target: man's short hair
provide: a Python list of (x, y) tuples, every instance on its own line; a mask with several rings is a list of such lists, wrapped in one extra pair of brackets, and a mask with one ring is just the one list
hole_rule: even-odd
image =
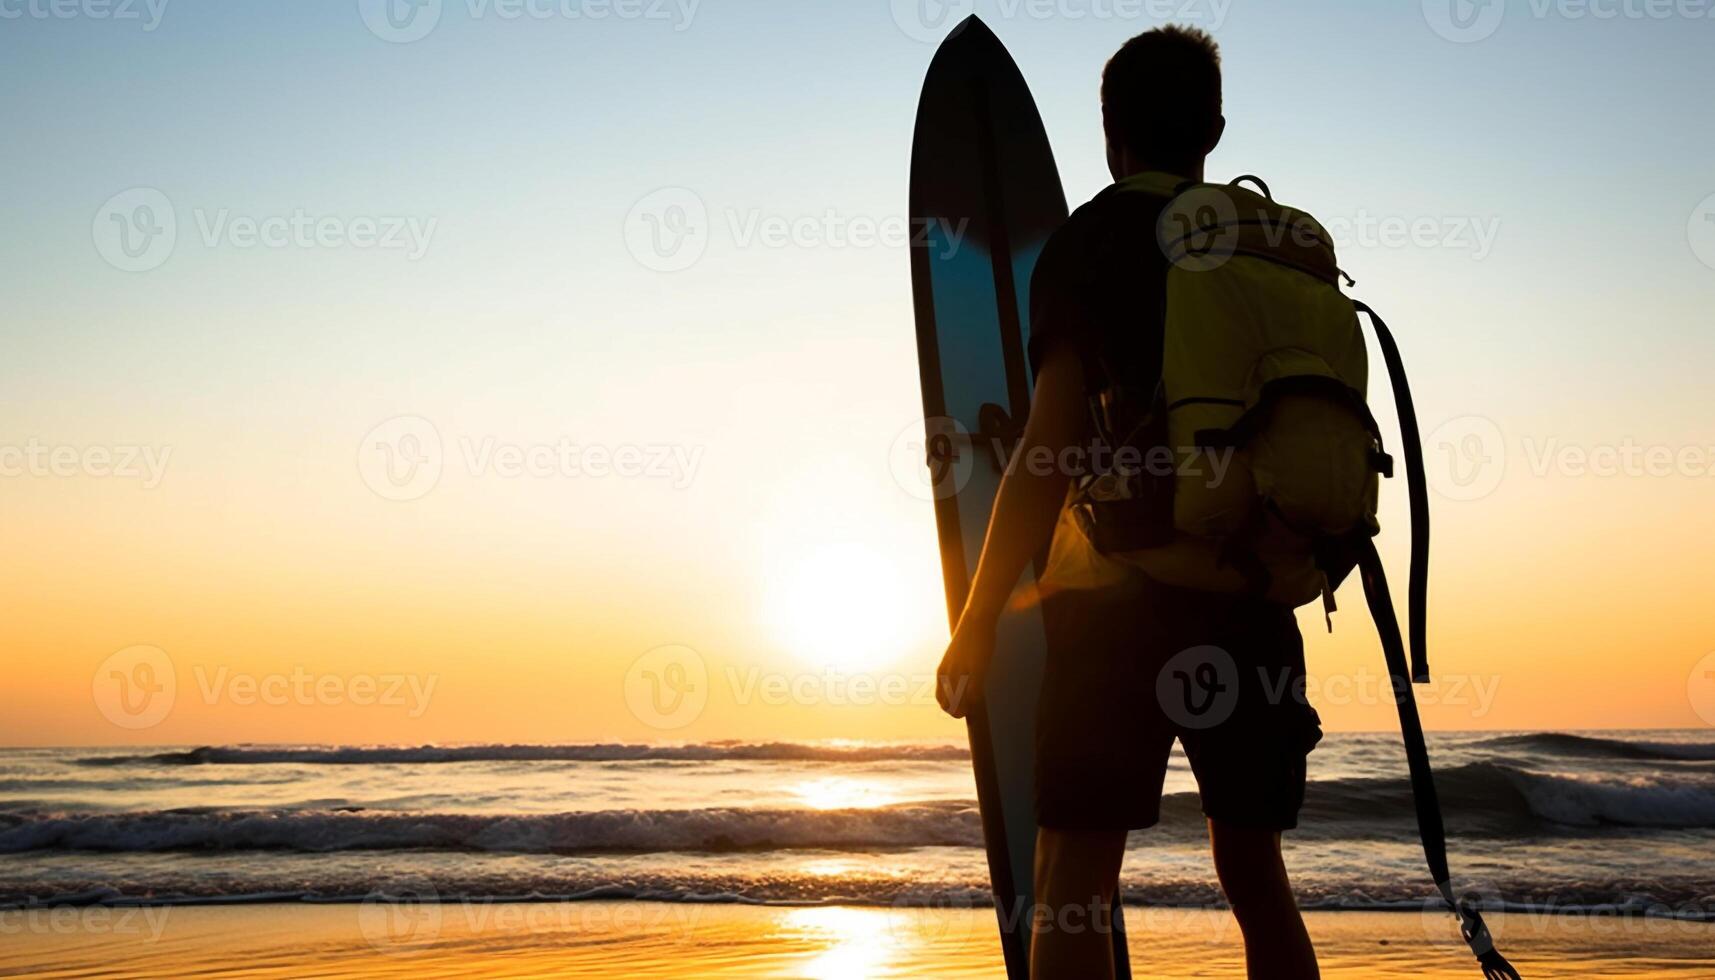
[(1128, 40), (1106, 64), (1102, 77), (1101, 101), (1122, 146), (1157, 159), (1199, 154), (1204, 151), (1222, 107), (1220, 57), (1216, 43), (1208, 33), (1196, 28), (1170, 25), (1144, 32)]

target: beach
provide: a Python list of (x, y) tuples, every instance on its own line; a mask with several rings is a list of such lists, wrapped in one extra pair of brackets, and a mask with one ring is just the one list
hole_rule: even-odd
[[(1000, 976), (1001, 956), (967, 751), (957, 744), (912, 742), (724, 742), (665, 745), (251, 746), (11, 750), (0, 766), (0, 976), (348, 976), (858, 978)], [(1501, 948), (1528, 977), (1715, 976), (1715, 744), (1701, 731), (1580, 733), (1433, 733), (1457, 887), (1486, 908)], [(1286, 860), (1328, 977), (1479, 977), (1425, 869), (1395, 734), (1333, 733), (1318, 750), (1301, 826), (1287, 837)], [(1161, 825), (1131, 836), (1120, 881), (1137, 976), (1242, 977), (1241, 939), (1214, 880), (1194, 782), (1182, 754), (1174, 751)]]
[[(435, 978), (448, 977), (804, 978), (808, 980), (880, 980), (884, 978), (992, 978), (1002, 974), (992, 912), (984, 909), (883, 909), (828, 906), (793, 908), (594, 901), (403, 906), (284, 904), (135, 908), (63, 908), (31, 918), (19, 910), (1, 914), (0, 975), (38, 978), (181, 976), (259, 978), (338, 976)], [(1640, 918), (1513, 915), (1492, 918), (1501, 946), (1526, 978), (1708, 977), (1715, 974), (1715, 924)], [(1472, 978), (1480, 975), (1443, 916), (1411, 913), (1313, 912), (1306, 916), (1327, 978)], [(1130, 909), (1125, 920), (1138, 977), (1243, 977), (1244, 971), (1237, 926), (1219, 909)]]

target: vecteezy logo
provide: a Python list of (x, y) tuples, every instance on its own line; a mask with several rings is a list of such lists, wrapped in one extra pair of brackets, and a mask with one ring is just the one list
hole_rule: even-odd
[(1711, 652), (1703, 657), (1694, 667), (1687, 680), (1687, 691), (1693, 709), (1706, 724), (1715, 726), (1715, 652)]
[(377, 425), (367, 433), (358, 449), (358, 468), (363, 481), (379, 496), (391, 501), (409, 501), (419, 499), (435, 488), (442, 473), (444, 450), (439, 432), (431, 422), (419, 416), (399, 416)]
[(946, 36), (951, 28), (974, 12), (975, 5), (974, 0), (892, 0), (892, 12), (895, 23), (908, 36), (914, 40), (927, 43), (935, 42)]
[(627, 215), (624, 232), (628, 249), (640, 264), (655, 271), (674, 272), (688, 268), (701, 258), (708, 244), (709, 226), (707, 209), (702, 199), (693, 191), (679, 186), (658, 189), (638, 201)]
[(1239, 696), (1238, 669), (1232, 657), (1221, 647), (1205, 645), (1188, 648), (1178, 653), (1163, 665), (1156, 682), (1157, 698), (1167, 717), (1184, 728), (1195, 730), (1209, 729), (1223, 723), (1231, 716)]
[(424, 38), (438, 25), (442, 12), (442, 0), (357, 0), (358, 11), (367, 28), (377, 37), (390, 43), (410, 43)]
[(114, 268), (128, 272), (144, 272), (160, 267), (171, 255), (176, 244), (177, 230), (176, 215), (169, 199), (158, 189), (140, 187), (121, 192), (106, 201), (96, 213), (92, 226), (92, 238), (98, 253)]
[(416, 951), (439, 936), (443, 922), (442, 908), (437, 891), (430, 882), (410, 880), (387, 883), (365, 896), (358, 909), (359, 931), (373, 948), (386, 953), (407, 953)]
[(913, 889), (896, 896), (884, 918), (886, 927), (896, 942), (907, 944), (912, 948), (921, 948), (928, 943), (948, 943), (970, 936), (977, 919), (965, 913), (971, 907), (968, 899), (950, 896), (938, 890), (917, 891)]
[(665, 645), (647, 651), (632, 664), (624, 679), (624, 696), (631, 713), (645, 724), (658, 729), (678, 729), (689, 725), (699, 717), (706, 706), (709, 694), (709, 677), (706, 663), (699, 653), (690, 647), (681, 645)]
[(941, 500), (956, 495), (967, 483), (974, 469), (976, 456), (969, 431), (956, 419), (944, 415), (909, 423), (895, 438), (890, 448), (889, 465), (896, 483), (908, 493), (920, 500)]
[(1708, 268), (1715, 269), (1715, 194), (1711, 194), (1700, 202), (1692, 212), (1687, 225), (1687, 240), (1694, 254)]
[(1457, 43), (1470, 43), (1485, 39), (1497, 30), (1504, 16), (1505, 0), (1422, 0), (1423, 15), (1429, 26), (1442, 38)]
[(1239, 236), (1239, 215), (1233, 198), (1226, 188), (1213, 185), (1197, 185), (1175, 196), (1163, 210), (1156, 227), (1157, 241), (1164, 255), (1178, 269), (1194, 272), (1210, 271), (1221, 266), (1235, 253)]
[(113, 653), (98, 666), (92, 678), (92, 695), (98, 710), (117, 727), (135, 730), (154, 727), (164, 720), (172, 710), (176, 697), (176, 670), (170, 657), (160, 648), (137, 644)]
[(1442, 496), (1454, 501), (1470, 501), (1488, 496), (1499, 486), (1506, 470), (1506, 447), (1504, 437), (1498, 425), (1483, 416), (1469, 415), (1454, 418), (1442, 423), (1424, 440), (1425, 468), (1429, 483)]

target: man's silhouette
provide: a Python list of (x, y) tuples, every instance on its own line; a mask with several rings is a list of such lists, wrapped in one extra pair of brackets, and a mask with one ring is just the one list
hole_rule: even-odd
[[(1139, 575), (1114, 585), (1056, 592), (1042, 600), (1055, 643), (1049, 655), (1038, 722), (1036, 895), (1040, 906), (1032, 946), (1032, 977), (1095, 980), (1114, 975), (1109, 930), (1075, 926), (1112, 903), (1128, 831), (1157, 823), (1171, 742), (1181, 740), (1198, 781), (1218, 878), (1244, 934), (1250, 976), (1288, 980), (1318, 976), (1317, 964), (1280, 856), (1280, 832), (1295, 827), (1304, 792), (1306, 756), (1322, 734), (1314, 710), (1289, 692), (1302, 692), (1303, 646), (1291, 609), (1254, 598), (1191, 591), (1155, 583)], [(1090, 444), (1089, 397), (1117, 372), (1147, 392), (1160, 377), (1167, 264), (1155, 233), (1169, 196), (1118, 191), (1116, 185), (1078, 209), (1045, 246), (1031, 283), (1031, 358), (1037, 380), (1029, 419), (1000, 491), (969, 599), (940, 668), (942, 705), (957, 717), (965, 711), (959, 692), (976, 691), (994, 649), (995, 622), (1025, 568), (1051, 537), (1065, 502), (1071, 473), (1028, 461), (1063, 458), (1062, 450)], [(1104, 68), (1101, 91), (1109, 170), (1117, 183), (1175, 186), (1204, 180), (1204, 161), (1223, 133), (1219, 57), (1212, 39), (1200, 31), (1168, 26), (1130, 39)]]

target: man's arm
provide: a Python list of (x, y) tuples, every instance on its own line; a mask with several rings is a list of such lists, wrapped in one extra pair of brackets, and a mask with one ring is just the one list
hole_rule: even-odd
[(1062, 451), (1078, 443), (1085, 434), (1085, 395), (1081, 363), (1072, 345), (1063, 343), (1049, 350), (1039, 371), (1023, 435), (1002, 479), (967, 603), (939, 669), (938, 701), (951, 716), (962, 717), (981, 688), (983, 676), (993, 653), (995, 624), (1020, 576), (1051, 535), (1071, 477), (1062, 466)]

